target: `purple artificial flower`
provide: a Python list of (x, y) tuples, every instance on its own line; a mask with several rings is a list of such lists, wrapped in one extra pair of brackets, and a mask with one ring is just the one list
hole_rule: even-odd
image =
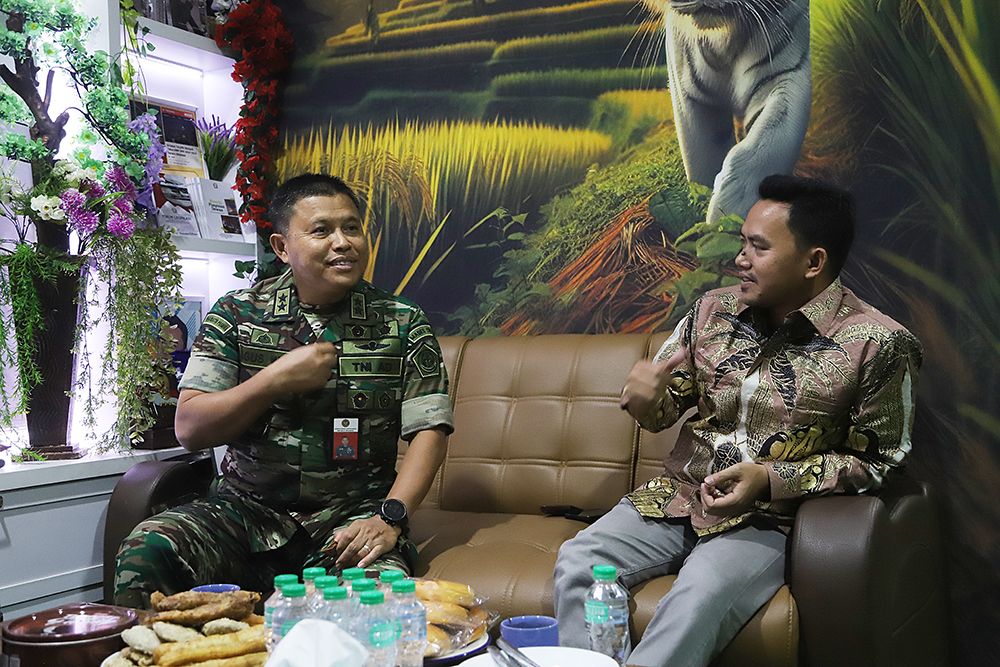
[(112, 205), (113, 208), (125, 216), (131, 216), (134, 209), (133, 201), (123, 196), (116, 199)]
[(163, 166), (167, 150), (160, 136), (155, 117), (147, 113), (128, 123), (128, 127), (134, 132), (147, 135), (150, 142), (144, 167), (144, 175), (137, 195), (133, 197), (136, 202), (155, 214), (158, 210), (153, 197), (153, 186), (159, 179), (159, 174)]
[(122, 193), (127, 199), (132, 200), (136, 199), (137, 191), (135, 185), (122, 166), (117, 165), (109, 169), (105, 174), (105, 182), (116, 191)]
[(110, 232), (122, 238), (129, 238), (133, 234), (135, 226), (133, 220), (128, 216), (122, 214), (119, 210), (112, 208), (108, 217), (108, 228)]
[(67, 214), (85, 207), (87, 202), (87, 197), (76, 188), (69, 188), (60, 194), (61, 203), (61, 207)]
[(81, 187), (87, 186), (86, 193), (89, 198), (94, 199), (98, 199), (105, 196), (106, 192), (104, 187), (99, 181), (86, 181), (81, 182)]
[(66, 211), (70, 226), (78, 231), (82, 235), (91, 234), (98, 226), (100, 221), (97, 213), (89, 209), (83, 208)]

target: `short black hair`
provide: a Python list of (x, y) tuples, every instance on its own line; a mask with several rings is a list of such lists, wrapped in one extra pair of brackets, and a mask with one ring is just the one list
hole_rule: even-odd
[(800, 248), (821, 247), (826, 250), (833, 276), (838, 276), (848, 257), (855, 235), (855, 219), (853, 199), (849, 193), (814, 179), (778, 174), (766, 177), (758, 187), (759, 197), (763, 200), (785, 203), (789, 205), (788, 225)]
[(163, 318), (169, 326), (179, 328), (183, 337), (179, 342), (182, 344), (182, 348), (186, 350), (188, 346), (187, 342), (189, 334), (187, 326), (185, 322), (175, 315), (168, 315)]
[(359, 196), (340, 178), (335, 176), (320, 174), (304, 174), (292, 178), (286, 181), (276, 189), (272, 196), (269, 211), (269, 218), (278, 234), (286, 235), (289, 230), (289, 224), (294, 206), (301, 199), (312, 196), (332, 196), (345, 195), (351, 199), (358, 211), (359, 215), (363, 215), (363, 209)]

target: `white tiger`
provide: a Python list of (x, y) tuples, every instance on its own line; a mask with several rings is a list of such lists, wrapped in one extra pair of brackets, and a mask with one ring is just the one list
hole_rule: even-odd
[(707, 216), (710, 221), (730, 213), (744, 217), (757, 199), (757, 185), (767, 174), (792, 172), (798, 160), (809, 119), (812, 91), (808, 0), (645, 0), (648, 6), (664, 15), (667, 60), (675, 125), (688, 178), (694, 182), (715, 188)]

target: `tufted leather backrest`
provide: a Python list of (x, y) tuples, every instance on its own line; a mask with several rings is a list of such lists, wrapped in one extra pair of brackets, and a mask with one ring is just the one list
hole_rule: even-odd
[[(539, 337), (489, 337), (465, 341), (452, 382), (456, 432), (450, 437), (448, 455), (439, 477), (437, 508), (449, 510), (538, 514), (541, 504), (571, 504), (585, 509), (611, 507), (632, 488), (638, 428), (633, 420), (619, 406), (621, 387), (634, 364), (648, 354), (649, 335), (550, 335)], [(441, 345), (448, 350), (454, 343), (445, 337)]]

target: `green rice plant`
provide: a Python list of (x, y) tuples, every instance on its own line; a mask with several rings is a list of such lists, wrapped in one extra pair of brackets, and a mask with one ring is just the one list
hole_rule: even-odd
[[(635, 4), (633, 0), (591, 0), (587, 2), (571, 3), (554, 7), (541, 7), (495, 14), (452, 19), (447, 16), (432, 15), (421, 17), (421, 24), (397, 28), (380, 33), (378, 48), (384, 49), (415, 48), (456, 41), (483, 39), (507, 40), (529, 35), (541, 36), (562, 29), (580, 31), (612, 26), (626, 22)], [(335, 54), (344, 49), (355, 49), (360, 45), (371, 47), (367, 36), (357, 35), (356, 30), (349, 34), (342, 34), (327, 40), (327, 45)]]
[(628, 57), (630, 47), (635, 49), (636, 37), (659, 30), (659, 26), (651, 23), (645, 23), (640, 25), (623, 25), (556, 35), (549, 35), (519, 38), (508, 41), (497, 48), (493, 57), (494, 62), (513, 61), (527, 61), (541, 59), (557, 60), (569, 56), (570, 62), (592, 52), (601, 52), (617, 50), (621, 63), (631, 62)]
[[(399, 284), (434, 231), (441, 249), (461, 237), (472, 222), (510, 201), (519, 207), (536, 197), (547, 199), (561, 187), (579, 180), (591, 165), (607, 160), (610, 138), (595, 132), (572, 129), (563, 130), (532, 123), (477, 123), (442, 121), (430, 123), (394, 122), (378, 126), (329, 128), (324, 132), (315, 129), (306, 135), (286, 138), (285, 149), (276, 166), (278, 181), (306, 172), (338, 174), (357, 187), (367, 200), (365, 226), (378, 251), (370, 266), (370, 274), (383, 284)], [(448, 225), (438, 230), (441, 221), (450, 214)], [(429, 257), (437, 257), (433, 247)]]
[(603, 68), (591, 70), (575, 69), (558, 69), (545, 71), (519, 72), (494, 77), (489, 89), (496, 96), (524, 97), (533, 96), (545, 97), (554, 96), (579, 97), (594, 98), (611, 91), (633, 89), (639, 90), (665, 88), (668, 84), (667, 67), (644, 69), (622, 68)]

